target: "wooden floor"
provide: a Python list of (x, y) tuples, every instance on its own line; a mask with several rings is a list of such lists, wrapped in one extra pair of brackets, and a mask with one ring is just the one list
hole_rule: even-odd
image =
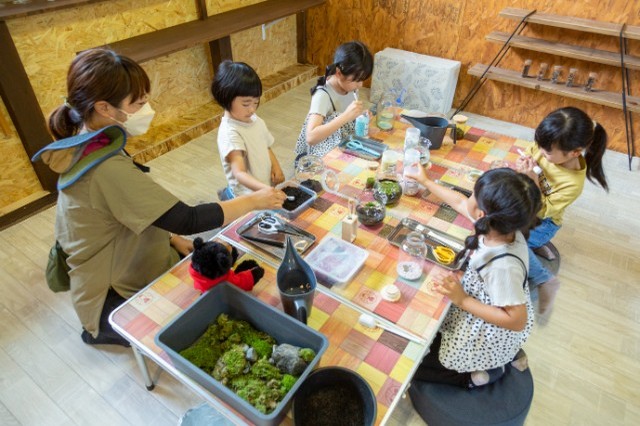
[[(583, 195), (567, 212), (564, 226), (554, 240), (562, 255), (560, 275), (562, 285), (551, 321), (546, 327), (535, 329), (526, 347), (535, 381), (535, 396), (526, 425), (640, 425), (640, 200), (640, 174), (636, 158), (633, 172), (628, 172), (625, 155), (607, 152), (605, 166), (611, 189), (609, 194), (588, 183)], [(81, 328), (66, 293), (54, 295), (45, 286), (43, 273), (48, 251), (53, 241), (54, 209), (49, 209), (0, 233), (0, 425), (125, 425), (175, 425), (183, 412), (201, 401), (192, 392), (166, 374), (161, 374), (155, 390), (149, 393), (143, 384), (130, 350), (117, 347), (91, 347), (82, 343), (79, 336)], [(153, 176), (183, 200), (190, 203), (215, 200), (215, 190), (225, 184), (215, 144), (214, 132), (150, 162)], [(276, 139), (275, 151), (288, 177), (292, 174), (292, 149), (309, 104), (308, 83), (261, 106), (258, 112), (265, 120)], [(406, 398), (394, 412), (390, 425), (424, 425)]]

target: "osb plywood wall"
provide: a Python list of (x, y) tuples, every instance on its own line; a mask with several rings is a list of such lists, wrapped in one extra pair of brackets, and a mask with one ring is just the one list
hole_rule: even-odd
[[(66, 72), (75, 52), (197, 19), (196, 0), (115, 0), (8, 20), (7, 24), (45, 117), (62, 102), (66, 91)], [(153, 125), (160, 126), (212, 101), (209, 89), (212, 75), (208, 49), (203, 45), (143, 63), (152, 81), (151, 103), (157, 112)], [(235, 60), (247, 62), (255, 68), (261, 76), (266, 76), (296, 62), (296, 22), (294, 15), (268, 28), (266, 41), (259, 27), (232, 35), (231, 40)], [(0, 212), (42, 189), (25, 153), (20, 140), (11, 125), (11, 132), (7, 137), (0, 132)], [(263, 0), (207, 0), (207, 10), (210, 15), (257, 3)], [(10, 124), (10, 119), (3, 106), (0, 111)]]
[[(333, 51), (340, 43), (354, 39), (365, 41), (373, 53), (391, 47), (460, 61), (462, 66), (453, 107), (460, 104), (477, 78), (467, 75), (467, 69), (477, 63), (488, 64), (501, 47), (484, 39), (492, 31), (512, 32), (518, 22), (499, 17), (499, 12), (506, 7), (536, 9), (540, 12), (640, 26), (639, 2), (623, 0), (586, 0), (573, 1), (539, 0), (328, 0), (326, 7), (310, 10), (308, 31), (309, 39), (308, 60), (321, 68), (332, 62)], [(627, 152), (623, 115), (621, 110), (540, 92), (509, 84), (487, 81), (465, 110), (534, 128), (546, 114), (557, 108), (570, 105), (579, 107), (603, 124), (609, 134), (609, 147), (620, 152)], [(521, 71), (524, 59), (532, 59), (534, 73), (540, 62), (563, 65), (566, 72), (570, 66), (579, 68), (578, 84), (582, 84), (591, 70), (599, 73), (598, 89), (619, 92), (621, 87), (620, 69), (614, 67), (585, 62), (518, 49), (511, 49), (499, 66), (505, 68)], [(617, 37), (602, 36), (529, 24), (521, 34), (573, 44), (618, 52)], [(632, 94), (640, 96), (640, 71), (631, 71)], [(640, 56), (640, 41), (629, 41), (630, 54)], [(635, 124), (635, 133), (640, 136), (640, 124)], [(640, 116), (634, 114), (635, 123), (640, 123)]]

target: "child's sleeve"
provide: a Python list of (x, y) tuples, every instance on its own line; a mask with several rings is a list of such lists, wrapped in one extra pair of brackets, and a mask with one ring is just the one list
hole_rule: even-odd
[(316, 90), (311, 100), (311, 104), (309, 114), (318, 114), (324, 117), (328, 116), (332, 109), (330, 97), (325, 91), (321, 90)]
[(482, 277), (485, 283), (486, 292), (492, 300), (492, 305), (501, 307), (521, 305), (526, 303), (526, 297), (523, 286), (525, 278), (525, 272), (521, 264), (517, 260), (508, 257), (495, 260), (490, 267), (485, 269), (486, 274)]
[(261, 119), (263, 128), (265, 141), (267, 142), (267, 147), (269, 147), (269, 148), (274, 144), (275, 140), (274, 136), (272, 134), (269, 130), (264, 121), (260, 118)]
[(243, 139), (238, 132), (231, 128), (224, 129), (219, 127), (218, 139), (217, 139), (220, 156), (223, 161), (226, 161), (227, 156), (233, 151), (238, 150), (242, 151), (246, 151), (246, 147), (245, 143)]

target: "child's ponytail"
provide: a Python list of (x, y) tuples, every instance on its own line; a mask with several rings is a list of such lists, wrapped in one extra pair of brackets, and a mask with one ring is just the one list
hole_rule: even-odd
[(326, 66), (324, 75), (319, 77), (315, 86), (310, 89), (310, 92), (312, 96), (313, 96), (316, 91), (317, 91), (319, 87), (322, 87), (326, 85), (328, 78), (336, 73), (337, 65), (338, 64), (334, 63), (333, 64)]
[(604, 190), (608, 191), (608, 186), (602, 164), (602, 158), (606, 150), (607, 134), (604, 128), (598, 123), (594, 121), (593, 138), (591, 143), (586, 147), (585, 158), (587, 165), (587, 170), (586, 177), (592, 182), (597, 181)]

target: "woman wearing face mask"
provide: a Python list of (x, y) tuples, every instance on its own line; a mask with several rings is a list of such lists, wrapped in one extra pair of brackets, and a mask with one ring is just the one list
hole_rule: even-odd
[(68, 93), (65, 103), (53, 112), (49, 120), (49, 128), (56, 141), (43, 148), (34, 156), (34, 160), (41, 158), (59, 175), (55, 237), (68, 258), (72, 302), (83, 327), (82, 340), (89, 344), (117, 344), (128, 346), (128, 342), (114, 332), (108, 322), (108, 316), (115, 308), (169, 268), (193, 248), (191, 241), (172, 234), (191, 234), (217, 228), (252, 210), (280, 208), (286, 194), (273, 188), (268, 188), (225, 202), (188, 206), (152, 180), (124, 151), (126, 134), (133, 136), (145, 133), (155, 113), (147, 101), (150, 87), (148, 76), (142, 68), (132, 60), (107, 49), (92, 49), (81, 53), (72, 61), (67, 78)]

